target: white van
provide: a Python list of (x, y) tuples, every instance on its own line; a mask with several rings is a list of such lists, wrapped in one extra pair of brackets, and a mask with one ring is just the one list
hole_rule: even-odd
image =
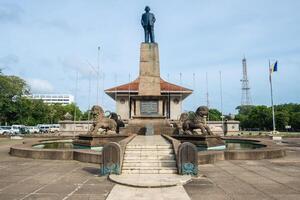
[(28, 132), (28, 133), (32, 134), (37, 133), (39, 132), (39, 128), (38, 128), (35, 126), (27, 126), (26, 129)]
[(49, 130), (50, 133), (58, 133), (59, 132), (59, 128), (60, 128), (59, 124), (52, 124)]
[(22, 132), (22, 135), (25, 131), (25, 125), (12, 125), (11, 128), (13, 134), (21, 134)]
[(51, 125), (49, 124), (38, 124), (37, 127), (38, 128), (40, 133), (48, 133), (50, 128), (51, 128)]

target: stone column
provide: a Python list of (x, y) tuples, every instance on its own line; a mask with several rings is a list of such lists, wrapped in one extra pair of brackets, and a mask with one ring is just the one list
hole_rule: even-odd
[(141, 44), (140, 53), (140, 66), (139, 79), (140, 77), (139, 84), (139, 88), (138, 95), (153, 96), (161, 95), (160, 84), (160, 74), (159, 57), (158, 44), (156, 43), (143, 43)]

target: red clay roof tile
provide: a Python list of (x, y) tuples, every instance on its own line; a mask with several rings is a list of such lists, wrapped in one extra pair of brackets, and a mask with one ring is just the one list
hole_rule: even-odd
[[(118, 86), (104, 90), (109, 93), (109, 92), (122, 91), (138, 91), (139, 83), (139, 78), (137, 78), (137, 79), (129, 83)], [(165, 81), (162, 79), (160, 79), (161, 91), (175, 91), (190, 92), (191, 94), (192, 90), (176, 85)]]

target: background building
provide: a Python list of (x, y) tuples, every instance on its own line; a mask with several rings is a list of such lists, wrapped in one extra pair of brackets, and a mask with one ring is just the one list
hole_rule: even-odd
[[(120, 115), (122, 119), (131, 119), (131, 117), (135, 115), (135, 104), (134, 97), (138, 95), (138, 91), (140, 79), (138, 78), (132, 82), (122, 85), (105, 90), (106, 94), (108, 95), (116, 101), (116, 112)], [(171, 119), (175, 120), (179, 119), (180, 115), (182, 112), (182, 101), (188, 96), (192, 93), (192, 90), (167, 82), (162, 79), (160, 79), (161, 96), (165, 97), (166, 101), (164, 101), (162, 108), (163, 114), (167, 119)]]
[(60, 104), (66, 105), (70, 104), (74, 102), (74, 96), (69, 94), (33, 94), (29, 95), (24, 95), (27, 97), (31, 99), (41, 99), (44, 103), (51, 104), (59, 103)]

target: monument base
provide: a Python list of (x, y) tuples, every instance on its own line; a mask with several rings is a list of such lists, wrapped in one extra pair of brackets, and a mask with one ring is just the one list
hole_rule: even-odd
[(121, 134), (103, 135), (93, 135), (83, 134), (85, 135), (80, 135), (73, 141), (73, 145), (76, 145), (90, 147), (104, 146), (106, 144), (110, 142), (117, 142), (124, 139), (130, 135), (125, 134)]
[(148, 126), (152, 126), (154, 134), (157, 135), (164, 134), (171, 135), (175, 132), (175, 128), (171, 127), (171, 126), (168, 120), (163, 116), (135, 116), (131, 119), (126, 127), (120, 128), (120, 133), (125, 134), (134, 134), (145, 135), (147, 131), (146, 128)]

